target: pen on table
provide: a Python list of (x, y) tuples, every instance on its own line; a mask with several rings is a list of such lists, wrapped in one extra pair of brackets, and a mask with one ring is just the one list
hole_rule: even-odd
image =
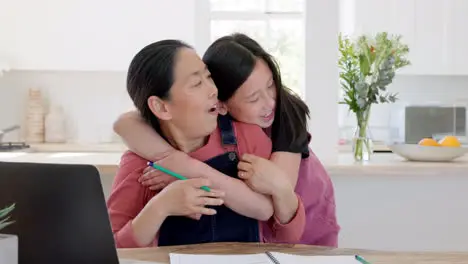
[(362, 257), (358, 255), (355, 255), (355, 259), (361, 263), (364, 264), (369, 264), (371, 263), (367, 261)]
[(275, 264), (280, 264), (280, 262), (270, 253), (272, 252), (266, 251), (265, 253), (270, 260)]
[[(152, 167), (158, 170), (176, 178), (180, 180), (187, 180), (187, 178), (181, 175), (169, 170), (165, 168), (160, 166), (161, 165), (156, 164), (153, 162), (148, 162), (147, 164)], [(211, 190), (210, 188), (206, 186), (202, 186), (201, 189), (206, 190), (204, 191), (210, 192)]]

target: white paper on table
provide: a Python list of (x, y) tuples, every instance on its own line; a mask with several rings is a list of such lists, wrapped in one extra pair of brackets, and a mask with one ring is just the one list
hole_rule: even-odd
[[(266, 254), (262, 253), (258, 254), (223, 255), (209, 255), (187, 254), (182, 254), (170, 253), (170, 263), (173, 264), (246, 264), (273, 264), (273, 263)], [(354, 264), (359, 264), (354, 255), (338, 256), (304, 256), (274, 252), (270, 253), (278, 260), (280, 264)]]
[(164, 264), (166, 263), (159, 262), (143, 261), (138, 260), (124, 259), (119, 259), (119, 264)]

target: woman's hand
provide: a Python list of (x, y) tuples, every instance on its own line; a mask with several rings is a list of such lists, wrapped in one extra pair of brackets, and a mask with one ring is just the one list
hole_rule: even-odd
[(170, 216), (190, 216), (192, 219), (198, 215), (212, 215), (216, 214), (215, 209), (207, 208), (204, 206), (218, 206), (223, 204), (225, 202), (221, 199), (224, 195), (223, 191), (213, 190), (210, 192), (200, 189), (203, 186), (209, 186), (210, 184), (208, 180), (199, 178), (197, 179), (181, 180), (171, 183), (156, 196), (159, 203), (159, 208), (162, 208), (165, 215)]
[(248, 185), (254, 190), (260, 193), (268, 195), (272, 195), (276, 193), (279, 189), (284, 187), (285, 185), (290, 184), (284, 172), (277, 166), (272, 162), (268, 160), (254, 155), (248, 154), (244, 154), (241, 159), (238, 165), (238, 174), (239, 178), (245, 180)]

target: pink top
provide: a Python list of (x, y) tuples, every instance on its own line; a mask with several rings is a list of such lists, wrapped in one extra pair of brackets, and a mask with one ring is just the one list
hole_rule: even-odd
[[(113, 233), (117, 248), (125, 248), (146, 247), (151, 245), (140, 245), (135, 241), (131, 222), (139, 213), (150, 199), (158, 193), (152, 191), (138, 182), (138, 178), (142, 175), (143, 171), (147, 166), (147, 161), (134, 153), (127, 151), (121, 159), (119, 169), (113, 183), (112, 190), (107, 205)], [(280, 224), (276, 217), (273, 217), (268, 221), (260, 225), (260, 231), (261, 241), (271, 243), (277, 243), (283, 241), (290, 243), (297, 243), (302, 236), (305, 225), (305, 211), (301, 200), (298, 195), (299, 206), (295, 216), (288, 224)], [(271, 153), (271, 141), (259, 127), (255, 125), (233, 122), (238, 144), (237, 151), (240, 157), (245, 153), (249, 153), (268, 159)], [(208, 159), (225, 153), (226, 151), (222, 144), (220, 131), (217, 128), (211, 135), (206, 145), (191, 153), (190, 156), (199, 160), (204, 161)], [(157, 236), (152, 244), (157, 247)]]
[(300, 167), (298, 180), (295, 191), (302, 199), (306, 214), (306, 225), (300, 243), (304, 244), (333, 247), (338, 247), (338, 235), (341, 227), (337, 224), (336, 209), (333, 184), (328, 174), (318, 158), (309, 147), (309, 157), (302, 160)]
[[(334, 186), (328, 174), (320, 161), (309, 147), (309, 157), (301, 160), (299, 171), (298, 179), (295, 190), (296, 193), (301, 199), (305, 208), (306, 220), (305, 228), (302, 236), (298, 243), (303, 244), (332, 247), (338, 247), (338, 238), (340, 227), (337, 222), (336, 213), (336, 208), (334, 194)], [(263, 228), (263, 235), (269, 239), (275, 238), (274, 233), (270, 231), (266, 225)], [(271, 135), (271, 127), (263, 130), (267, 135)], [(283, 240), (276, 238), (277, 243), (290, 243), (289, 241)], [(309, 142), (312, 136), (309, 133)]]

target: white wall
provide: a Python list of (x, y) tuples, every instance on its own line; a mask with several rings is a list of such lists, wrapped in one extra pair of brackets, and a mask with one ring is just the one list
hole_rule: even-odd
[(337, 39), (339, 27), (339, 0), (328, 0), (326, 1), (306, 1), (306, 18), (305, 37), (306, 35), (305, 56), (306, 63), (305, 72), (305, 100), (309, 107), (310, 111), (310, 117), (309, 128), (312, 133), (312, 139), (311, 146), (316, 154), (324, 164), (332, 164), (336, 163), (338, 156), (337, 140), (338, 136), (338, 111), (337, 106), (339, 82), (339, 73), (336, 63), (338, 60), (338, 46)]
[[(49, 104), (59, 104), (63, 106), (67, 119), (67, 128), (69, 142), (91, 143), (106, 142), (113, 140), (112, 123), (119, 114), (134, 107), (125, 89), (126, 76), (125, 72), (70, 72), (48, 71), (12, 71), (5, 74), (0, 80), (0, 128), (16, 124), (22, 124), (27, 96), (28, 88), (36, 87), (41, 89)], [(8, 136), (3, 140), (18, 140), (19, 132)]]
[[(42, 89), (47, 100), (54, 104), (60, 103), (65, 110), (68, 122), (67, 126), (69, 142), (97, 143), (115, 140), (110, 126), (118, 114), (131, 108), (132, 104), (126, 94), (125, 85), (126, 69), (132, 57), (145, 45), (161, 39), (172, 38), (184, 40), (200, 51), (206, 49), (205, 32), (199, 25), (203, 19), (196, 15), (204, 9), (193, 0), (156, 1), (152, 0), (125, 1), (119, 2), (108, 0), (95, 1), (87, 0), (71, 0), (67, 1), (53, 0), (38, 1), (28, 0), (0, 0), (0, 65), (6, 61), (13, 70), (0, 77), (0, 129), (15, 124), (21, 124), (24, 117), (25, 103), (28, 89), (34, 87)], [(5, 137), (5, 140), (20, 140), (20, 134), (13, 133)]]
[(0, 11), (0, 36), (2, 36), (0, 55), (7, 58), (12, 68), (27, 70), (104, 70), (123, 71), (128, 67), (128, 63), (136, 52), (144, 46), (154, 41), (169, 38), (175, 38), (183, 40), (195, 45), (196, 40), (195, 0), (156, 1), (152, 0), (123, 1), (101, 0), (97, 1), (89, 0), (70, 0), (66, 1), (54, 0), (35, 1), (31, 0), (2, 0), (5, 5), (0, 5), (5, 14)]

